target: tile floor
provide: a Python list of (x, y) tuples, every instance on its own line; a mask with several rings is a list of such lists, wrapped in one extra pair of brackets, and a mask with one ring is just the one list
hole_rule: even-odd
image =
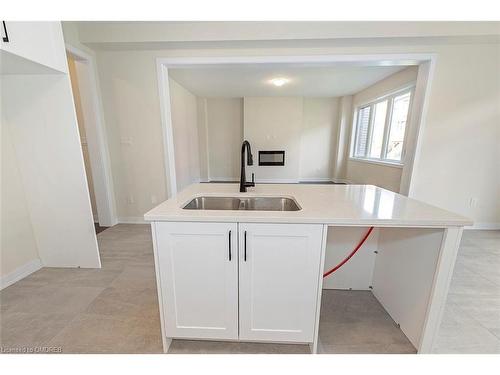
[(436, 353), (500, 353), (500, 231), (474, 231), (468, 230), (464, 232), (458, 255), (447, 301), (446, 308), (434, 351)]
[[(98, 234), (102, 264), (101, 270), (45, 268), (39, 271), (0, 292), (0, 345), (3, 349), (40, 346), (61, 347), (63, 353), (158, 353), (162, 351), (153, 259), (149, 225), (118, 225)], [(500, 353), (500, 231), (465, 231), (443, 321), (435, 351), (439, 353)], [(342, 291), (324, 291), (320, 328), (320, 353), (412, 353), (416, 351), (370, 292)], [(309, 353), (309, 346), (190, 341), (173, 340), (169, 353)]]

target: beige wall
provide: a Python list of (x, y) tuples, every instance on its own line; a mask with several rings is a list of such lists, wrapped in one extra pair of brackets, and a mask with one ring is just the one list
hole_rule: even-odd
[[(348, 159), (345, 179), (353, 183), (362, 184), (371, 184), (379, 186), (395, 192), (399, 192), (400, 188), (402, 169), (401, 167), (383, 165)], [(354, 112), (359, 106), (395, 91), (416, 82), (418, 70), (418, 67), (409, 67), (384, 79), (354, 95), (352, 103), (352, 111)], [(352, 122), (351, 120), (350, 132), (352, 135)]]
[(349, 154), (349, 143), (351, 131), (352, 115), (352, 95), (340, 97), (338, 105), (339, 111), (338, 111), (337, 135), (335, 143), (336, 147), (332, 168), (332, 179), (336, 182), (347, 182), (346, 178), (347, 172), (347, 165)]
[(375, 185), (393, 191), (398, 192), (401, 179), (401, 174), (402, 168), (395, 166), (388, 166), (355, 160), (348, 160), (348, 174), (347, 180), (353, 184), (364, 184)]
[(1, 134), (1, 226), (0, 279), (6, 278), (18, 269), (31, 263), (39, 261), (36, 241), (34, 235), (25, 194), (9, 130), (2, 119)]
[(166, 183), (161, 122), (156, 69), (154, 57), (147, 53), (128, 52), (115, 54), (97, 52), (97, 63), (110, 156), (118, 221), (143, 221), (143, 214), (157, 204), (152, 202), (152, 196), (159, 202), (166, 199)]
[[(482, 45), (450, 46), (443, 49), (438, 58), (432, 88), (426, 123), (423, 130), (420, 156), (416, 164), (414, 183), (411, 190), (414, 197), (470, 217), (485, 227), (500, 226), (500, 58), (500, 44), (486, 44)], [(470, 198), (478, 199), (475, 206), (470, 204)]]
[(337, 147), (336, 141), (338, 129), (339, 103), (339, 98), (303, 98), (303, 121), (301, 134), (300, 163), (300, 181), (312, 181), (331, 180)]
[[(240, 174), (240, 160), (241, 144), (244, 139), (243, 98), (198, 98), (198, 121), (200, 160), (200, 170), (208, 169), (206, 180), (215, 181), (238, 181)], [(332, 161), (334, 157), (338, 109), (338, 98), (287, 98), (289, 102), (296, 104), (294, 110), (301, 112), (302, 121), (298, 132), (293, 134), (294, 142), (298, 140), (300, 144), (298, 165), (295, 159), (293, 179), (306, 181), (313, 180), (331, 180)], [(286, 140), (290, 132), (287, 127), (279, 128), (280, 122), (270, 120), (264, 127), (247, 129), (257, 143), (262, 138), (271, 138), (270, 132), (277, 132), (275, 140), (277, 148), (283, 147), (283, 140)], [(264, 178), (266, 168), (256, 166), (253, 168), (258, 178)], [(256, 164), (259, 150), (256, 142), (251, 142)], [(261, 98), (264, 102), (277, 103), (283, 100), (271, 98)], [(264, 119), (270, 114), (259, 107)], [(274, 173), (280, 170), (276, 167), (267, 169)]]
[(207, 159), (209, 172), (208, 179), (213, 181), (222, 180), (239, 180), (240, 170), (240, 156), (241, 146), (243, 139), (243, 98), (206, 98), (206, 120), (208, 151)]
[(382, 80), (353, 95), (353, 108), (367, 103), (387, 94), (402, 88), (406, 87), (411, 84), (416, 82), (418, 71), (418, 66), (412, 66), (407, 68), (389, 76)]
[[(410, 53), (435, 53), (437, 58), (421, 142), (420, 160), (416, 163), (412, 192), (413, 197), (465, 215), (483, 223), (500, 223), (500, 208), (498, 172), (498, 151), (500, 114), (497, 106), (500, 93), (498, 80), (499, 44), (490, 42), (444, 44), (435, 42), (427, 44), (396, 44), (361, 41), (358, 45), (337, 47), (324, 43), (308, 49), (303, 43), (301, 48), (276, 47), (271, 49), (262, 48), (214, 49), (188, 49), (149, 51), (96, 51), (108, 130), (112, 146), (113, 174), (118, 173), (115, 178), (118, 209), (130, 215), (141, 215), (153, 206), (148, 200), (142, 204), (126, 204), (126, 194), (156, 191), (160, 200), (165, 197), (165, 183), (155, 59), (159, 57), (210, 56), (345, 54)], [(146, 145), (148, 152), (140, 158), (135, 157), (131, 148), (120, 146), (120, 136), (130, 134), (137, 128), (137, 140)], [(478, 207), (470, 207), (470, 197), (478, 197)]]
[[(255, 173), (255, 181), (260, 182), (295, 182), (299, 180), (300, 166), (300, 144), (303, 119), (303, 99), (299, 97), (244, 97), (244, 138), (250, 142), (254, 159), (254, 165), (248, 168), (248, 179), (250, 179), (251, 173)], [(285, 166), (258, 166), (258, 152), (265, 150), (285, 150)]]
[(173, 133), (177, 190), (180, 191), (187, 186), (200, 180), (200, 169), (199, 146), (198, 132), (197, 109), (197, 98), (182, 86), (172, 79), (169, 80), (172, 129)]

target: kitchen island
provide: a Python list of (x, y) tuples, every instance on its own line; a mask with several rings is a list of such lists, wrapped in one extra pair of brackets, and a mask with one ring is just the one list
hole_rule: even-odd
[[(245, 193), (239, 193), (237, 184), (192, 184), (144, 215), (152, 226), (157, 281), (164, 351), (167, 351), (172, 339), (222, 340), (309, 344), (313, 353), (317, 353), (319, 321), (322, 289), (326, 287), (344, 289), (370, 289), (420, 354), (430, 352), (440, 323), (463, 227), (472, 223), (469, 219), (383, 189), (369, 185), (260, 184)], [(323, 282), (323, 272), (345, 257), (355, 246), (369, 227), (375, 227), (369, 241), (339, 272), (330, 276), (335, 282)], [(280, 200), (283, 205), (272, 205)]]

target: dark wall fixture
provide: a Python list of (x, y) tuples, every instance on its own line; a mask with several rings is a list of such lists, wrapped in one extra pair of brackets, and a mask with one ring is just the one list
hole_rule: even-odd
[(261, 166), (284, 166), (285, 164), (285, 151), (259, 151), (259, 160), (258, 165)]

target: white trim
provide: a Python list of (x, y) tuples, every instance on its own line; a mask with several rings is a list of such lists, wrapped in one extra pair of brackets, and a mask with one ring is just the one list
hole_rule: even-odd
[(318, 273), (317, 293), (316, 306), (314, 329), (313, 342), (310, 346), (311, 354), (317, 354), (319, 347), (319, 329), (321, 310), (321, 302), (323, 290), (323, 280), (324, 266), (326, 254), (327, 240), (328, 226), (323, 224), (322, 228), (322, 232), (321, 251), (319, 268)]
[(13, 271), (1, 277), (0, 282), (0, 290), (1, 290), (11, 285), (33, 273), (37, 271), (42, 268), (41, 260), (37, 258), (19, 267)]
[[(65, 48), (67, 53), (75, 57), (77, 61), (85, 64), (87, 71), (88, 87), (91, 92), (90, 102), (92, 107), (92, 121), (86, 121), (86, 141), (89, 148), (89, 153), (97, 210), (100, 225), (108, 227), (117, 224), (116, 209), (109, 149), (106, 134), (104, 127), (104, 117), (101, 104), (100, 93), (98, 86), (96, 69), (93, 56), (69, 44), (65, 44)], [(90, 124), (95, 124), (95, 126), (90, 126)], [(77, 77), (81, 80), (82, 77)]]
[(145, 221), (143, 217), (118, 217), (118, 224), (150, 224), (150, 222), (146, 221)]
[(304, 178), (300, 177), (298, 182), (328, 182), (332, 181), (332, 178), (330, 177), (320, 177), (316, 178), (312, 177), (308, 178)]
[(157, 73), (160, 107), (164, 153), (165, 163), (165, 182), (167, 199), (176, 195), (177, 191), (174, 145), (173, 134), (173, 130), (171, 118), (171, 108), (168, 71), (167, 67), (160, 62), (161, 59), (157, 59)]
[(409, 122), (408, 134), (405, 135), (408, 147), (406, 149), (404, 157), (404, 166), (401, 178), (399, 193), (410, 197), (414, 197), (414, 187), (413, 183), (418, 164), (422, 145), (422, 140), (425, 129), (427, 112), (429, 104), (431, 88), (437, 59), (437, 55), (431, 53), (429, 61), (421, 64), (418, 69), (417, 80), (413, 96)]
[[(175, 195), (177, 191), (175, 176), (175, 168), (174, 147), (170, 107), (170, 99), (168, 83), (168, 68), (173, 67), (218, 64), (265, 64), (288, 63), (308, 63), (313, 64), (336, 63), (350, 63), (354, 65), (361, 66), (414, 65), (418, 65), (424, 62), (435, 60), (436, 53), (408, 53), (388, 54), (380, 53), (378, 54), (340, 54), (318, 55), (258, 56), (220, 56), (198, 57), (164, 57), (156, 59), (158, 87), (159, 92), (165, 164), (167, 193), (167, 198)], [(428, 95), (425, 95), (425, 102), (428, 102)]]
[(378, 54), (350, 54), (306, 55), (268, 56), (220, 56), (198, 57), (174, 57), (158, 58), (157, 63), (172, 67), (205, 64), (236, 64), (297, 63), (333, 63), (337, 62), (358, 64), (361, 66), (387, 66), (387, 64), (396, 65), (417, 65), (423, 61), (429, 60), (433, 54), (429, 53), (410, 53), (388, 54), (380, 53)]
[(255, 179), (255, 183), (259, 183), (276, 184), (296, 184), (300, 182), (299, 179)]
[(442, 242), (440, 248), (432, 287), (427, 308), (425, 319), (421, 333), (419, 345), (417, 349), (419, 354), (428, 354), (432, 352), (437, 335), (442, 319), (454, 267), (463, 230), (463, 227), (449, 227), (444, 230)]
[(399, 168), (401, 169), (404, 168), (404, 165), (399, 163), (392, 163), (387, 161), (375, 159), (370, 159), (353, 157), (349, 157), (348, 161), (360, 162), (364, 163), (375, 164), (388, 167)]
[[(406, 152), (410, 123), (410, 119), (416, 82), (411, 82), (401, 86), (373, 99), (364, 101), (360, 104), (355, 105), (353, 117), (356, 117), (356, 122), (352, 124), (353, 140), (349, 154), (349, 159), (354, 160), (359, 160), (369, 162), (376, 162), (403, 168), (404, 164), (404, 157)], [(391, 125), (394, 107), (394, 101), (396, 98), (409, 93), (410, 97), (406, 119), (406, 123), (400, 162), (391, 160), (387, 158), (387, 149), (391, 131)], [(376, 105), (384, 101), (388, 102), (387, 105), (384, 123), (383, 142), (380, 158), (372, 158), (368, 156), (370, 154), (373, 140), (374, 117), (376, 110)], [(367, 137), (364, 157), (355, 156), (356, 150), (355, 151), (359, 125), (357, 120), (359, 111), (366, 108), (370, 108)]]
[(225, 182), (230, 181), (235, 183), (239, 183), (239, 177), (235, 176), (231, 176), (221, 177), (220, 176), (214, 177), (209, 176), (208, 181), (209, 182)]
[(468, 226), (464, 227), (464, 230), (500, 230), (500, 222), (478, 222), (471, 225), (473, 226)]
[(161, 283), (159, 282), (160, 278), (160, 264), (158, 258), (158, 247), (157, 242), (156, 223), (154, 222), (150, 222), (151, 228), (153, 247), (153, 253), (154, 257), (155, 269), (157, 284), (157, 291), (159, 310), (161, 331), (163, 351), (166, 354), (172, 342), (172, 339), (166, 337), (164, 314), (162, 287)]

